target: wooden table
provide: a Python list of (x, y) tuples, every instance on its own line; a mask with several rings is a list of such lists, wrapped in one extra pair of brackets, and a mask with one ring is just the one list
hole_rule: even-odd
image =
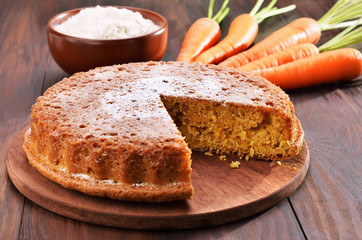
[[(60, 216), (38, 206), (23, 196), (14, 186), (7, 175), (5, 163), (7, 149), (18, 132), (29, 123), (29, 115), (31, 106), (40, 95), (50, 86), (67, 76), (54, 62), (48, 50), (46, 35), (46, 23), (54, 15), (65, 10), (86, 6), (103, 5), (128, 5), (150, 9), (164, 15), (169, 23), (169, 37), (168, 48), (163, 60), (175, 60), (183, 38), (187, 29), (194, 20), (207, 14), (208, 0), (179, 0), (96, 1), (69, 0), (59, 1), (14, 0), (10, 1), (0, 0), (0, 134), (0, 239), (152, 239), (156, 238), (167, 239), (297, 239), (357, 239), (362, 236), (361, 219), (361, 204), (362, 200), (361, 181), (362, 172), (361, 161), (362, 110), (361, 77), (354, 81), (288, 91), (305, 131), (305, 137), (310, 149), (310, 169), (302, 185), (291, 195), (276, 206), (262, 213), (240, 221), (209, 228), (171, 231), (139, 231), (106, 227), (84, 223)], [(278, 5), (280, 7), (295, 3), (298, 9), (290, 13), (268, 19), (261, 24), (256, 43), (273, 31), (294, 19), (304, 16), (318, 19), (336, 2), (329, 0), (279, 0)], [(231, 12), (221, 25), (223, 35), (227, 34), (227, 29), (232, 19), (239, 14), (249, 12), (256, 1), (232, 0), (230, 4)], [(328, 31), (323, 33), (321, 44), (335, 35), (336, 31)], [(353, 46), (362, 51), (362, 43)], [(217, 1), (215, 8), (222, 4)]]

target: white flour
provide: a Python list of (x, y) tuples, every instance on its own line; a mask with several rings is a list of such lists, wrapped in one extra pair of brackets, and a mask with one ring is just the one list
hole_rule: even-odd
[(82, 10), (77, 14), (58, 25), (54, 26), (55, 30), (67, 35), (84, 38), (95, 39), (117, 39), (128, 38), (147, 34), (157, 30), (160, 26), (155, 25), (151, 20), (143, 18), (140, 13), (131, 11), (127, 9), (121, 9), (114, 7), (105, 7), (95, 6), (97, 7), (87, 8)]

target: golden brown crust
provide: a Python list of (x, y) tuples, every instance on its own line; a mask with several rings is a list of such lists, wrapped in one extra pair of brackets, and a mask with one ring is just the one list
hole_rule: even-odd
[(73, 189), (88, 194), (101, 197), (106, 197), (114, 199), (120, 199), (128, 201), (166, 202), (188, 199), (193, 195), (193, 189), (191, 185), (186, 183), (171, 183), (167, 185), (141, 184), (127, 184), (106, 180), (100, 180), (92, 179), (84, 175), (78, 174), (71, 174), (66, 171), (60, 172), (55, 170), (51, 165), (39, 161), (39, 156), (33, 153), (29, 140), (30, 132), (30, 128), (25, 135), (25, 142), (23, 148), (27, 155), (30, 164), (39, 171), (42, 175), (66, 188)]
[(88, 194), (124, 200), (159, 202), (189, 199), (193, 193), (191, 182), (191, 152), (164, 105), (163, 99), (179, 99), (185, 102), (203, 102), (233, 108), (242, 108), (252, 112), (260, 112), (263, 119), (268, 115), (276, 116), (283, 121), (283, 142), (289, 147), (285, 151), (281, 148), (278, 154), (268, 155), (264, 153), (256, 156), (265, 160), (290, 158), (298, 153), (302, 145), (303, 133), (299, 120), (294, 116), (294, 108), (287, 95), (279, 88), (262, 78), (244, 73), (211, 65), (170, 62), (149, 62), (145, 63), (135, 63), (98, 68), (85, 73), (78, 73), (63, 80), (47, 90), (37, 101), (32, 108), (31, 121), (31, 131), (27, 133), (24, 148), (32, 165), (48, 178), (62, 185)]

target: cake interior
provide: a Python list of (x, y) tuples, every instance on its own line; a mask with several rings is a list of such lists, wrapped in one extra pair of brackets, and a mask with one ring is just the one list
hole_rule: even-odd
[(255, 107), (228, 105), (210, 101), (165, 96), (161, 96), (162, 101), (180, 131), (184, 137), (189, 147), (193, 150), (211, 153), (231, 155), (236, 155), (241, 158), (247, 159), (258, 159), (267, 156), (271, 156), (270, 160), (285, 158), (286, 154), (295, 152), (289, 144), (292, 135), (291, 128), (292, 122), (285, 119), (278, 114), (274, 114), (270, 111), (257, 111)]

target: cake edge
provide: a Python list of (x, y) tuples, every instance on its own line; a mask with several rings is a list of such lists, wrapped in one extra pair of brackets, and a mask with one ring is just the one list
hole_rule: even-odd
[(24, 141), (23, 148), (27, 156), (29, 163), (43, 176), (67, 189), (74, 190), (90, 195), (100, 197), (106, 197), (108, 198), (126, 201), (147, 202), (164, 202), (181, 201), (190, 199), (191, 200), (194, 193), (193, 187), (188, 183), (172, 183), (166, 186), (162, 186), (153, 184), (142, 185), (136, 184), (112, 183), (108, 183), (105, 181), (90, 179), (81, 179), (83, 178), (73, 176), (65, 172), (57, 172), (53, 170), (39, 161), (37, 159), (29, 147), (29, 137), (31, 129), (29, 127), (24, 136), (25, 140)]

